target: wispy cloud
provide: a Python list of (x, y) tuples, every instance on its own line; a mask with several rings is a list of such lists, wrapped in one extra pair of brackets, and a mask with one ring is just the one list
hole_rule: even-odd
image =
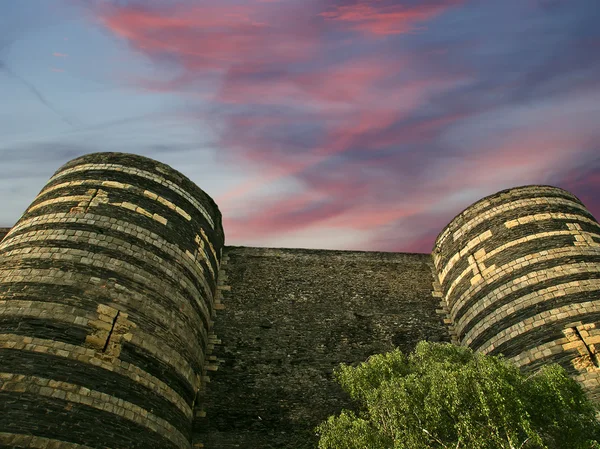
[(4, 62), (0, 60), (0, 72), (4, 72), (4, 74), (16, 80), (24, 86), (38, 102), (64, 122), (71, 126), (76, 126), (69, 118), (58, 110), (35, 85), (30, 82), (24, 77), (18, 74), (14, 71)]
[[(596, 66), (582, 62), (590, 54), (580, 48), (576, 57), (563, 52), (577, 41), (568, 34), (554, 50), (544, 49), (548, 54), (502, 82), (496, 67), (480, 64), (486, 57), (485, 43), (441, 39), (450, 31), (436, 30), (434, 22), (448, 12), (465, 7), (466, 3), (458, 0), (414, 2), (374, 1), (326, 3), (307, 2), (302, 10), (292, 1), (274, 9), (268, 4), (222, 4), (199, 9), (192, 7), (178, 9), (131, 7), (112, 7), (99, 13), (102, 24), (157, 63), (177, 67), (179, 75), (161, 85), (162, 92), (196, 93), (209, 74), (218, 75), (218, 87), (210, 101), (220, 129), (219, 148), (229, 154), (228, 160), (260, 167), (260, 175), (216, 196), (225, 211), (228, 234), (235, 241), (264, 241), (270, 235), (285, 235), (307, 229), (343, 229), (386, 235), (360, 243), (371, 247), (406, 248), (425, 251), (435, 236), (434, 229), (423, 229), (422, 219), (447, 198), (463, 198), (454, 201), (460, 209), (476, 199), (468, 193), (545, 180), (568, 164), (574, 154), (585, 154), (582, 144), (589, 129), (567, 129), (560, 120), (551, 119), (548, 107), (524, 115), (538, 119), (527, 129), (510, 118), (511, 111), (521, 110), (524, 96), (545, 92), (556, 79), (570, 87), (578, 85), (560, 74), (567, 70), (596, 70)], [(296, 194), (270, 200), (260, 196), (253, 200), (253, 192), (293, 180), (299, 186)], [(538, 37), (557, 23), (545, 16), (538, 30), (527, 28), (517, 32), (529, 36), (529, 48), (539, 44)], [(410, 36), (407, 42), (366, 39), (362, 42), (344, 37), (349, 30), (371, 37)], [(505, 133), (488, 130), (491, 141), (472, 129), (487, 115), (493, 127), (506, 127)], [(243, 200), (248, 212), (227, 217), (227, 211)], [(567, 29), (584, 20), (581, 16), (570, 14)], [(416, 30), (427, 36), (423, 41), (413, 37)], [(471, 26), (483, 29), (475, 14)], [(474, 60), (456, 64), (471, 52)], [(435, 220), (450, 220), (450, 210)], [(532, 91), (519, 98), (528, 85)], [(459, 135), (464, 147), (455, 145)], [(539, 119), (547, 115), (551, 125)], [(504, 118), (495, 117), (504, 109)]]
[[(183, 0), (170, 2), (133, 0), (84, 3), (86, 9), (115, 45), (128, 48), (142, 68), (117, 81), (130, 83), (131, 99), (154, 96), (169, 103), (169, 112), (192, 127), (208, 127), (215, 161), (242, 174), (238, 182), (224, 182), (212, 192), (223, 211), (228, 243), (277, 246), (284, 241), (301, 246), (336, 245), (351, 249), (402, 251), (429, 251), (437, 234), (455, 214), (481, 197), (515, 185), (552, 182), (580, 195), (593, 211), (598, 211), (595, 160), (599, 135), (597, 121), (600, 111), (599, 11), (595, 0), (472, 2), (465, 0), (226, 0), (220, 2)], [(152, 148), (153, 158), (170, 157), (181, 150), (180, 160), (194, 159), (190, 149), (200, 142), (173, 137), (172, 151), (163, 143)], [(131, 126), (116, 120), (120, 130)], [(116, 132), (108, 123), (106, 133)]]
[(329, 20), (346, 23), (352, 29), (366, 34), (381, 35), (390, 35), (415, 32), (424, 29), (424, 23), (451, 8), (463, 3), (463, 0), (427, 0), (410, 5), (406, 2), (374, 1), (361, 1), (346, 5), (336, 5), (328, 11), (323, 12), (319, 15)]

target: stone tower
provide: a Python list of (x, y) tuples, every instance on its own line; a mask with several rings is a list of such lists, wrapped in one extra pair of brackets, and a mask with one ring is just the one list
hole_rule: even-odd
[(487, 354), (503, 354), (525, 370), (533, 370), (551, 362), (560, 363), (585, 387), (593, 399), (600, 397), (600, 375), (597, 344), (600, 340), (600, 292), (600, 225), (575, 196), (561, 189), (547, 186), (527, 186), (503, 191), (475, 203), (453, 219), (436, 240), (433, 257), (453, 337), (458, 343)]
[(0, 443), (1, 447), (54, 448), (190, 448), (193, 406), (204, 375), (205, 356), (212, 325), (217, 272), (224, 240), (220, 213), (212, 200), (186, 177), (167, 166), (144, 157), (115, 153), (98, 153), (78, 158), (59, 168), (0, 245), (0, 383), (0, 409), (3, 416)]

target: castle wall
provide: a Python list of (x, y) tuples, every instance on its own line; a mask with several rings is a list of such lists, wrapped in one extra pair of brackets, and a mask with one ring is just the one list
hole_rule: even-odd
[(225, 247), (219, 291), (222, 298), (216, 315), (214, 348), (210, 379), (200, 405), (203, 411), (196, 421), (197, 440), (207, 449), (256, 448), (315, 448), (317, 443), (314, 427), (331, 415), (353, 406), (333, 379), (332, 372), (341, 362), (355, 364), (365, 361), (370, 355), (398, 348), (410, 352), (419, 340), (450, 341), (447, 329), (439, 312), (440, 300), (433, 295), (431, 255), (366, 252)]
[(214, 202), (187, 178), (165, 165), (144, 157), (115, 153), (96, 153), (72, 160), (57, 171), (0, 245), (0, 447), (45, 448), (190, 448), (194, 405), (202, 378), (214, 311), (214, 296), (223, 240), (220, 214)]
[(597, 345), (600, 340), (600, 299), (600, 225), (575, 196), (561, 189), (547, 186), (528, 186), (503, 191), (479, 201), (457, 216), (438, 237), (433, 256), (454, 337), (459, 343), (488, 354), (504, 354), (526, 370), (534, 370), (552, 361), (561, 364), (586, 387), (592, 398), (600, 397)]
[(352, 404), (333, 379), (332, 372), (341, 362), (355, 364), (396, 347), (409, 353), (420, 340), (457, 342), (487, 354), (503, 354), (528, 371), (557, 361), (585, 386), (593, 399), (600, 399), (599, 355), (595, 345), (600, 343), (600, 225), (573, 194), (551, 186), (528, 186), (503, 191), (475, 203), (456, 217), (438, 237), (432, 256), (423, 254), (225, 247), (220, 213), (212, 199), (179, 172), (149, 158), (119, 153), (97, 153), (78, 158), (61, 167), (12, 229), (0, 228), (0, 447), (77, 449), (98, 448), (285, 448), (304, 449), (316, 447), (315, 425)]

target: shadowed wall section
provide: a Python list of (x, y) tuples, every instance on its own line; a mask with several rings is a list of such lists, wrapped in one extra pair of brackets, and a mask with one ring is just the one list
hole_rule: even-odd
[(204, 364), (213, 315), (216, 280), (224, 241), (220, 214), (212, 199), (181, 174), (163, 164), (144, 157), (117, 153), (97, 153), (78, 158), (60, 168), (0, 244), (0, 447), (115, 448), (191, 448), (193, 406), (205, 371)]
[(226, 247), (224, 253), (219, 294), (223, 296), (215, 321), (215, 346), (209, 382), (201, 406), (206, 415), (197, 419), (198, 439), (209, 449), (260, 448), (314, 449), (318, 443), (314, 427), (329, 416), (353, 405), (333, 379), (332, 372), (341, 362), (355, 364), (365, 361), (369, 356), (399, 347), (404, 351), (412, 351), (419, 340), (448, 341), (450, 336), (439, 312), (440, 300), (433, 295), (433, 276), (430, 254), (387, 253), (298, 249), (282, 249)]
[(600, 398), (597, 344), (600, 340), (600, 225), (575, 196), (561, 189), (548, 186), (527, 186), (503, 191), (483, 199), (459, 214), (439, 236), (434, 249), (433, 257), (454, 337), (460, 343), (487, 354), (503, 354), (525, 369), (534, 370), (552, 361), (561, 364), (587, 389), (592, 398)]

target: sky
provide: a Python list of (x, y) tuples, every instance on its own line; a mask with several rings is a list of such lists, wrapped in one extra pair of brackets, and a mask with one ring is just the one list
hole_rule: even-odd
[(148, 156), (181, 171), (215, 199), (223, 215), (226, 245), (407, 252), (430, 252), (436, 236), (457, 213), (481, 198), (507, 188), (530, 184), (546, 184), (562, 187), (577, 195), (594, 215), (600, 219), (600, 11), (598, 0), (1, 0), (0, 5), (0, 227), (14, 224), (57, 168), (77, 156), (98, 151), (120, 151)]

